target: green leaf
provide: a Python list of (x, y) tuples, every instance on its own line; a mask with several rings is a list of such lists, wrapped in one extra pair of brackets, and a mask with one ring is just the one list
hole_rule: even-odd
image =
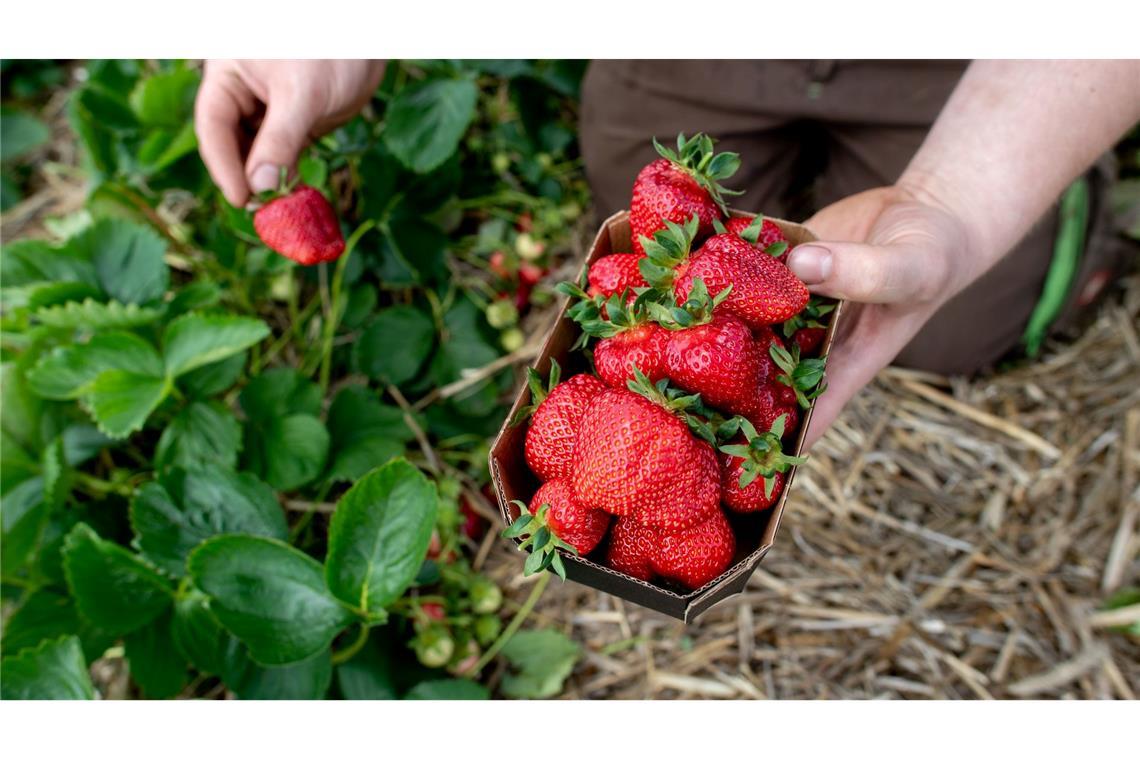
[(239, 402), (248, 418), (264, 423), (290, 414), (305, 414), (316, 416), (320, 414), (322, 399), (321, 389), (294, 368), (282, 367), (264, 372), (252, 379), (240, 394)]
[(113, 638), (80, 619), (72, 598), (49, 588), (40, 588), (26, 597), (4, 624), (3, 647), (5, 652), (14, 653), (36, 645), (45, 640), (73, 634), (79, 635), (85, 656), (90, 660), (98, 659), (113, 642)]
[(226, 315), (209, 315), (192, 313), (181, 316), (167, 326), (163, 339), (163, 351), (167, 375), (173, 378), (202, 366), (216, 362), (238, 353), (261, 341), (270, 334), (268, 326), (260, 320)]
[(245, 644), (254, 660), (265, 665), (283, 665), (304, 660), (329, 647), (333, 639), (352, 619), (352, 615), (336, 601), (325, 586), (321, 565), (307, 555), (279, 541), (255, 536), (227, 535), (210, 539), (194, 550), (189, 559), (189, 571), (196, 585), (211, 597), (210, 609), (221, 624)]
[(99, 375), (89, 387), (83, 402), (101, 431), (114, 438), (123, 438), (140, 429), (153, 410), (165, 399), (171, 387), (167, 380), (120, 370), (108, 370)]
[(281, 508), (272, 489), (249, 473), (236, 473), (215, 465), (209, 465), (193, 470), (176, 469), (158, 481), (146, 484), (139, 489), (130, 507), (130, 520), (141, 551), (161, 569), (177, 577), (185, 573), (186, 558), (195, 547), (205, 540), (223, 534), (248, 534), (284, 540), (288, 537), (288, 528)]
[(208, 606), (209, 598), (198, 590), (192, 589), (175, 601), (171, 631), (172, 641), (180, 656), (202, 673), (216, 675), (227, 681), (227, 676), (240, 675), (248, 664), (248, 657), (239, 642), (221, 626), (210, 611)]
[(253, 666), (240, 684), (235, 690), (240, 699), (251, 700), (311, 700), (323, 698), (327, 692), (332, 680), (331, 652), (325, 650), (306, 660), (293, 664), (275, 667)]
[(235, 416), (216, 402), (196, 401), (187, 405), (172, 419), (159, 440), (155, 455), (156, 469), (163, 470), (176, 466), (191, 467), (205, 465), (218, 465), (230, 469), (236, 468), (241, 442), (242, 427)]
[(125, 652), (130, 668), (131, 677), (140, 687), (147, 698), (160, 699), (172, 697), (180, 692), (188, 680), (187, 662), (173, 645), (172, 632), (172, 612), (168, 610), (157, 619), (128, 635), (125, 640)]
[(408, 700), (486, 700), (490, 698), (490, 693), (484, 686), (468, 679), (444, 679), (420, 682), (407, 693), (404, 698)]
[(140, 122), (147, 126), (158, 127), (178, 128), (189, 120), (193, 112), (193, 104), (199, 81), (198, 73), (192, 69), (185, 68), (156, 74), (140, 81), (131, 93), (129, 101)]
[(398, 698), (393, 664), (387, 651), (373, 636), (353, 658), (337, 666), (336, 671), (337, 682), (342, 696), (350, 700), (389, 700)]
[(193, 121), (189, 119), (176, 129), (156, 130), (151, 132), (137, 153), (138, 161), (147, 174), (157, 174), (185, 156), (192, 153), (197, 146), (197, 141)]
[(202, 398), (215, 395), (232, 387), (238, 380), (245, 366), (248, 352), (244, 351), (220, 361), (205, 365), (179, 377), (177, 381), (178, 387), (188, 396)]
[(550, 629), (517, 632), (502, 648), (501, 654), (512, 666), (511, 671), (504, 675), (502, 686), (503, 693), (511, 698), (524, 699), (539, 699), (554, 696), (560, 692), (566, 679), (571, 673), (580, 655), (580, 647), (563, 633)]
[(353, 360), (359, 370), (371, 378), (386, 383), (400, 385), (415, 377), (432, 351), (435, 337), (435, 327), (430, 316), (411, 306), (394, 306), (379, 312), (353, 345)]
[(63, 304), (41, 308), (34, 312), (33, 318), (47, 326), (65, 329), (81, 329), (98, 330), (116, 328), (130, 328), (150, 324), (160, 319), (163, 313), (161, 309), (148, 307), (141, 307), (134, 303), (125, 305), (117, 301), (102, 303), (87, 297), (82, 302), (72, 301)]
[(97, 279), (104, 292), (120, 302), (141, 304), (162, 299), (169, 284), (169, 269), (163, 258), (168, 244), (152, 229), (122, 219), (106, 218), (97, 222), (74, 241), (75, 246), (94, 262)]
[(95, 334), (88, 343), (62, 346), (43, 357), (27, 374), (29, 385), (34, 392), (46, 398), (59, 400), (74, 399), (84, 394), (100, 374), (108, 370), (122, 370), (158, 378), (162, 377), (163, 367), (161, 356), (146, 340), (125, 331)]
[(434, 484), (406, 460), (397, 458), (359, 480), (339, 501), (330, 525), (326, 569), (327, 586), (337, 598), (367, 614), (380, 610), (399, 598), (415, 578), (428, 548), (438, 509), (438, 497)]
[(39, 647), (24, 650), (16, 655), (4, 658), (0, 667), (4, 677), (0, 682), (0, 695), (5, 700), (19, 700), (94, 699), (95, 693), (78, 638), (73, 635), (58, 639), (45, 641)]
[(23, 239), (4, 242), (0, 250), (0, 280), (5, 288), (9, 288), (45, 282), (77, 282), (97, 287), (98, 283), (89, 253), (69, 245), (54, 245), (45, 240)]
[(473, 81), (465, 79), (432, 79), (403, 88), (390, 103), (385, 117), (384, 142), (394, 155), (407, 167), (418, 173), (426, 173), (440, 165), (452, 155), (475, 115), (478, 88)]
[(360, 386), (348, 386), (339, 392), (330, 407), (328, 417), (328, 428), (331, 439), (330, 467), (325, 479), (331, 482), (345, 480), (354, 481), (375, 467), (404, 452), (406, 442), (413, 440), (414, 435), (404, 421), (403, 412), (398, 408), (382, 404), (370, 390)]
[(245, 447), (249, 467), (278, 491), (292, 491), (316, 479), (325, 468), (330, 442), (328, 431), (318, 418), (305, 414), (296, 414), (281, 418), (274, 419), (265, 425), (252, 424), (246, 428)]
[(171, 603), (171, 590), (166, 579), (139, 557), (118, 545), (102, 539), (86, 524), (80, 523), (68, 534), (63, 546), (64, 568), (69, 588), (83, 617), (111, 635), (125, 635), (147, 624), (163, 613)]
[[(431, 365), (430, 375), (435, 385), (445, 385), (461, 378), (464, 370), (482, 367), (498, 358), (500, 353), (494, 346), (490, 345), (480, 328), (486, 321), (480, 309), (469, 298), (460, 298), (444, 317), (445, 333)], [(460, 412), (469, 416), (480, 416), (490, 413), (498, 404), (498, 395), (489, 381), (483, 381), (455, 398), (453, 403)]]
[[(378, 275), (392, 287), (412, 283), (437, 283), (447, 273), (446, 258), (448, 238), (437, 225), (417, 213), (410, 215), (402, 212), (390, 220), (386, 228), (388, 234), (384, 239), (383, 251), (385, 259)], [(397, 263), (396, 269), (406, 269), (406, 274), (392, 277), (390, 281), (385, 275)]]
[(20, 289), (26, 296), (26, 307), (34, 312), (42, 309), (46, 310), (63, 304), (82, 301), (89, 299), (102, 297), (101, 291), (97, 288), (86, 283), (70, 281), (39, 283)]
[(47, 124), (35, 116), (12, 108), (0, 108), (0, 155), (5, 163), (17, 160), (47, 142), (50, 137), (50, 130)]
[(23, 482), (4, 494), (0, 516), (2, 535), (0, 539), (0, 568), (5, 579), (19, 574), (37, 550), (49, 511), (45, 503), (42, 477), (34, 477)]

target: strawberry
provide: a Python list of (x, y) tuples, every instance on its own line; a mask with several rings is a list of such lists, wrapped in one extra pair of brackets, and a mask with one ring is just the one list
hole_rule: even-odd
[(824, 298), (812, 296), (804, 310), (784, 322), (782, 326), (782, 333), (784, 337), (790, 340), (799, 347), (801, 355), (809, 355), (815, 351), (824, 339), (827, 325), (822, 322), (821, 318), (834, 310), (836, 304), (827, 302)]
[(718, 293), (731, 286), (732, 290), (722, 307), (753, 328), (785, 321), (803, 309), (809, 299), (808, 289), (786, 266), (770, 256), (758, 256), (752, 246), (734, 234), (723, 233), (712, 236), (694, 253), (691, 248), (698, 226), (697, 217), (692, 217), (682, 226), (670, 222), (646, 246), (647, 259), (641, 262), (641, 271), (648, 283), (658, 290), (672, 290), (678, 303), (687, 300), (697, 279), (701, 279), (709, 292)]
[(733, 175), (740, 166), (739, 156), (734, 153), (713, 154), (713, 139), (700, 133), (689, 140), (681, 133), (677, 139), (677, 151), (664, 148), (654, 139), (653, 144), (661, 157), (644, 167), (639, 173), (634, 183), (630, 210), (630, 219), (633, 253), (643, 254), (643, 238), (649, 238), (664, 226), (665, 221), (680, 223), (691, 217), (699, 219), (699, 233), (708, 235), (714, 222), (728, 212), (722, 196), (735, 193), (722, 187), (718, 182)]
[(798, 402), (803, 409), (809, 408), (811, 401), (826, 391), (826, 385), (821, 385), (824, 378), (826, 357), (801, 359), (798, 346), (794, 346), (790, 352), (777, 343), (769, 344), (769, 354), (781, 371), (776, 377), (776, 382), (783, 386), (780, 390), (779, 397), (788, 404)]
[(786, 455), (782, 452), (781, 439), (785, 433), (786, 415), (780, 415), (765, 434), (759, 435), (756, 429), (748, 420), (738, 418), (742, 433), (732, 444), (721, 446), (722, 497), (725, 505), (734, 511), (744, 513), (757, 512), (772, 506), (780, 496), (786, 472), (794, 465), (803, 463), (806, 458)]
[(262, 241), (272, 250), (300, 264), (308, 266), (337, 259), (345, 251), (345, 242), (335, 213), (330, 203), (316, 188), (301, 184), (287, 194), (271, 200), (255, 212), (253, 220), (255, 230)]
[(676, 531), (705, 519), (719, 504), (719, 474), (711, 445), (692, 436), (688, 419), (682, 417), (685, 409), (696, 401), (696, 397), (666, 396), (663, 382), (655, 389), (639, 372), (636, 386), (646, 395), (623, 389), (613, 389), (598, 395), (590, 403), (581, 421), (578, 444), (575, 448), (572, 482), (576, 499), (586, 506), (601, 509), (619, 516), (634, 514), (643, 522), (659, 530)]
[(790, 248), (787, 239), (778, 226), (773, 222), (758, 215), (754, 218), (740, 217), (734, 217), (728, 220), (724, 225), (727, 232), (737, 235), (757, 249), (763, 251), (785, 263)]
[(658, 541), (655, 532), (633, 516), (617, 519), (612, 529), (606, 559), (607, 564), (614, 569), (625, 574), (644, 581), (650, 580), (653, 575), (651, 564), (651, 557)]
[(665, 367), (669, 379), (683, 390), (699, 394), (703, 403), (736, 415), (750, 409), (767, 366), (771, 362), (744, 323), (730, 314), (721, 312), (715, 307), (731, 293), (729, 288), (710, 299), (701, 280), (696, 280), (690, 298), (684, 305), (670, 309), (652, 303), (651, 309), (664, 327), (670, 330), (665, 352)]
[(594, 362), (599, 377), (610, 387), (623, 388), (634, 376), (634, 370), (638, 370), (653, 382), (665, 377), (664, 358), (667, 333), (656, 323), (650, 319), (647, 301), (640, 296), (631, 303), (624, 303), (621, 295), (615, 294), (605, 300), (600, 296), (591, 298), (579, 287), (571, 283), (561, 283), (559, 291), (580, 299), (568, 312), (569, 316), (579, 324), (583, 332), (582, 341), (591, 337), (600, 338), (594, 349)]
[(705, 519), (680, 531), (669, 534), (659, 534), (656, 548), (651, 557), (651, 566), (655, 574), (680, 583), (690, 589), (697, 589), (707, 584), (727, 569), (735, 553), (735, 540), (731, 527), (719, 507)]
[(538, 518), (540, 507), (549, 506), (545, 516), (545, 523), (554, 536), (573, 547), (581, 556), (591, 552), (603, 538), (609, 525), (610, 515), (601, 510), (584, 508), (573, 498), (573, 489), (563, 480), (552, 480), (543, 484), (534, 495), (527, 510)]
[(421, 609), (427, 618), (437, 621), (442, 621), (445, 619), (446, 615), (444, 608), (441, 604), (434, 602), (426, 602), (421, 605)]
[(620, 295), (629, 290), (648, 286), (637, 267), (643, 256), (637, 254), (619, 253), (599, 258), (588, 270), (589, 295), (608, 298), (613, 295)]
[(521, 415), (533, 411), (524, 446), (525, 458), (530, 469), (543, 481), (569, 477), (572, 465), (572, 456), (582, 415), (590, 400), (607, 388), (602, 382), (589, 374), (578, 374), (559, 384), (560, 369), (557, 362), (552, 361), (549, 383), (544, 389), (540, 376), (532, 369), (528, 370), (528, 382), (532, 395), (532, 405), (523, 410)]

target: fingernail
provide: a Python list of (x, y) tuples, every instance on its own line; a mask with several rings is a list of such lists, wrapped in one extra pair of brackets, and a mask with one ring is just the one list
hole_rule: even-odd
[(794, 248), (789, 255), (788, 266), (797, 277), (807, 285), (812, 285), (821, 283), (828, 279), (832, 270), (832, 254), (828, 249), (818, 246), (802, 245)]
[(250, 177), (251, 190), (255, 193), (259, 193), (274, 190), (277, 186), (279, 171), (278, 167), (268, 164), (262, 164), (256, 168)]

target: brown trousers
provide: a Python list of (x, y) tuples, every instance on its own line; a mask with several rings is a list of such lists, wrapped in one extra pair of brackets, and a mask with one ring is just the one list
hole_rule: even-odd
[[(705, 132), (719, 139), (718, 149), (739, 152), (745, 164), (728, 185), (745, 191), (735, 205), (776, 217), (802, 216), (848, 195), (895, 182), (914, 155), (967, 65), (966, 61), (655, 61), (595, 61), (589, 68), (583, 86), (580, 130), (582, 151), (599, 212), (605, 215), (628, 206), (632, 183), (640, 168), (656, 157), (649, 138), (671, 143), (677, 133)], [(948, 374), (972, 374), (992, 364), (1017, 347), (1041, 291), (1052, 256), (1057, 224), (1055, 208), (995, 267), (944, 306), (897, 357), (896, 364)], [(1122, 254), (1113, 237), (1107, 193), (1108, 161), (1090, 170), (1091, 206), (1087, 251), (1057, 327), (1071, 323), (1080, 307), (1092, 299), (1089, 290), (1115, 276)]]

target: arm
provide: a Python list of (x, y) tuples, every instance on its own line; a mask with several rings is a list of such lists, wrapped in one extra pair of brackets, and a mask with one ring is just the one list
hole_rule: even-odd
[(1086, 61), (1044, 62), (984, 61), (971, 64), (915, 157), (895, 186), (861, 193), (822, 210), (807, 223), (823, 238), (820, 243), (795, 249), (788, 264), (815, 292), (854, 301), (829, 361), (829, 389), (819, 401), (808, 440), (814, 442), (856, 392), (889, 363), (939, 307), (989, 269), (1017, 243), (1071, 182), (1140, 119), (1140, 61)]

